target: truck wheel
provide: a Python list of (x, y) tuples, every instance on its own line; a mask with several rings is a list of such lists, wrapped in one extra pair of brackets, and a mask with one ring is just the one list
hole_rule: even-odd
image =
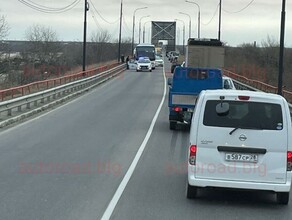
[(171, 121), (169, 125), (170, 130), (176, 130), (176, 128), (177, 122), (173, 122)]
[(197, 197), (198, 189), (196, 186), (192, 186), (188, 184), (190, 183), (187, 182), (186, 195), (187, 198), (190, 199), (195, 199)]
[(277, 192), (277, 201), (278, 203), (283, 205), (287, 205), (289, 201), (289, 192)]

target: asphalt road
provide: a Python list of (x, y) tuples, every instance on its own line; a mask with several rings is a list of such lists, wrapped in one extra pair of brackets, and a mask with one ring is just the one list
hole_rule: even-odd
[[(0, 219), (10, 220), (37, 220), (42, 219), (47, 220), (92, 220), (100, 219), (116, 191), (144, 139), (153, 118), (162, 98), (164, 81), (162, 68), (158, 68), (152, 72), (143, 72), (127, 71), (118, 78), (110, 81), (87, 94), (51, 112), (0, 133)], [(263, 192), (230, 191), (215, 189), (201, 190), (198, 199), (188, 200), (185, 196), (186, 172), (186, 150), (188, 146), (189, 130), (184, 127), (177, 131), (170, 131), (168, 127), (168, 111), (166, 98), (149, 140), (135, 170), (114, 210), (111, 219), (119, 220), (142, 219), (277, 219), (292, 219), (291, 200), (289, 206), (281, 206), (276, 204), (274, 194)], [(170, 68), (168, 64), (165, 71), (169, 72)]]

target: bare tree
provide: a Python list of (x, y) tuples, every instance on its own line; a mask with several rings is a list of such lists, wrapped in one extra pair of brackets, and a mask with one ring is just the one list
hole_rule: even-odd
[(9, 56), (4, 56), (6, 52), (7, 53), (9, 45), (5, 42), (3, 40), (7, 35), (8, 37), (9, 29), (10, 29), (8, 24), (4, 15), (0, 15), (0, 86), (6, 81), (7, 75), (8, 72), (10, 67)]
[(108, 47), (112, 38), (108, 31), (104, 31), (100, 32), (94, 32), (91, 34), (91, 38), (90, 49), (88, 55), (88, 59), (90, 63), (98, 63), (103, 61), (107, 61), (109, 59), (110, 55), (109, 53), (111, 52)]
[(1, 40), (7, 36), (9, 32), (9, 28), (10, 29), (8, 24), (6, 20), (6, 17), (4, 15), (0, 15), (0, 40)]
[(60, 65), (61, 57), (62, 53), (62, 49), (60, 43), (58, 40), (57, 34), (52, 28), (36, 24), (31, 26), (26, 30), (25, 35), (28, 42), (25, 50), (22, 54), (27, 66), (32, 66), (30, 71), (34, 73), (27, 73), (27, 79), (24, 83), (32, 81), (45, 79), (53, 75), (58, 75), (63, 74), (59, 70), (58, 66)]
[(25, 34), (26, 38), (29, 42), (27, 50), (30, 60), (34, 62), (38, 62), (41, 64), (55, 64), (57, 60), (58, 56), (58, 52), (60, 51), (57, 34), (52, 28), (39, 25), (33, 25), (27, 29)]
[(92, 33), (91, 38), (91, 42), (105, 43), (109, 43), (110, 42), (112, 38), (108, 31), (105, 31), (101, 32), (96, 32)]

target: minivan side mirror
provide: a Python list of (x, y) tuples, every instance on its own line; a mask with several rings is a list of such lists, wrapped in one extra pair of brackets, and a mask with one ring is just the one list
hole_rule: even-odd
[(168, 78), (168, 81), (167, 82), (169, 86), (172, 86), (172, 82), (173, 82), (172, 78)]

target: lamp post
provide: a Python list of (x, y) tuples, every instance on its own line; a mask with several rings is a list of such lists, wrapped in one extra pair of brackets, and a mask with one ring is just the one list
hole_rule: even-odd
[(221, 14), (222, 10), (222, 0), (220, 0), (219, 7), (219, 23), (218, 38), (219, 42), (221, 39), (221, 16), (222, 12)]
[[(87, 0), (85, 0), (84, 11), (84, 26), (83, 41), (83, 63), (82, 70), (85, 71), (86, 65), (86, 41), (87, 25), (87, 12), (89, 9), (89, 5)], [(84, 72), (83, 74), (85, 74)]]
[[(122, 12), (123, 4), (123, 0), (121, 0), (120, 15), (120, 20), (119, 35), (119, 39), (118, 54), (118, 62), (120, 61), (121, 55), (121, 37), (122, 23)], [(123, 60), (122, 61), (123, 63)]]
[(133, 23), (132, 38), (132, 49), (131, 47), (132, 51), (133, 53), (134, 47), (134, 41), (135, 27), (135, 13), (139, 10), (145, 9), (149, 7), (140, 7), (142, 8), (138, 8), (134, 10), (133, 17)]
[(189, 38), (191, 38), (191, 16), (189, 14), (181, 12), (178, 13), (185, 15), (189, 17)]
[(179, 19), (175, 19), (175, 21), (179, 21), (183, 23), (183, 54), (185, 54), (185, 22), (184, 21)]
[(150, 15), (146, 15), (148, 16), (142, 16), (139, 21), (139, 43), (140, 45), (141, 35), (141, 21), (143, 18), (150, 17)]
[(144, 23), (143, 28), (143, 43), (145, 43), (145, 25), (150, 22), (152, 21), (148, 21)]
[(200, 8), (199, 4), (198, 4), (195, 2), (190, 1), (186, 0), (187, 3), (191, 3), (196, 5), (198, 8), (198, 38), (200, 38), (200, 10), (201, 12)]
[(285, 20), (286, 14), (285, 10), (286, 6), (286, 0), (282, 0), (282, 4), (281, 21), (280, 39), (280, 46), (279, 63), (279, 68), (278, 85), (278, 94), (281, 95), (282, 95), (283, 77), (283, 72), (284, 54), (284, 46), (285, 28)]

